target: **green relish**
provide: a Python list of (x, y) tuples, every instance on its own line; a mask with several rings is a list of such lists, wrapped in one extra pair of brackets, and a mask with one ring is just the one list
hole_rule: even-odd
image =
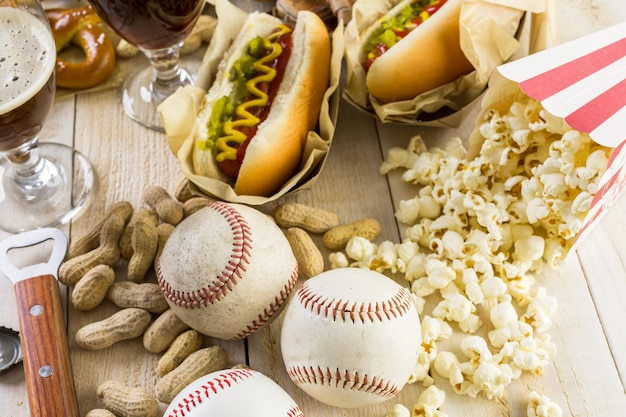
[(229, 73), (229, 79), (233, 84), (233, 90), (229, 96), (224, 96), (217, 100), (213, 106), (210, 119), (207, 124), (208, 133), (205, 148), (214, 148), (214, 152), (217, 152), (213, 145), (217, 139), (223, 135), (223, 129), (226, 122), (234, 117), (237, 106), (245, 100), (248, 94), (247, 86), (246, 85), (247, 81), (255, 76), (257, 72), (254, 68), (254, 63), (262, 56), (264, 51), (263, 44), (263, 38), (259, 36), (250, 41), (246, 51), (233, 65)]
[(418, 0), (402, 8), (398, 14), (383, 21), (378, 28), (374, 30), (364, 47), (364, 51), (366, 55), (366, 60), (363, 65), (366, 71), (367, 71), (374, 61), (436, 12), (446, 3), (446, 0)]

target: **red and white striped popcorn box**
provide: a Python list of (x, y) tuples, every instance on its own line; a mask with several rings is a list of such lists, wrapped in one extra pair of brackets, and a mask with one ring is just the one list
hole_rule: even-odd
[(517, 83), (525, 94), (541, 102), (544, 108), (553, 115), (563, 118), (572, 128), (589, 134), (591, 138), (599, 144), (613, 148), (608, 169), (601, 180), (601, 184), (579, 233), (576, 237), (576, 243), (581, 242), (626, 187), (626, 126), (626, 26), (625, 22), (542, 51), (498, 67), (498, 72), (508, 79)]

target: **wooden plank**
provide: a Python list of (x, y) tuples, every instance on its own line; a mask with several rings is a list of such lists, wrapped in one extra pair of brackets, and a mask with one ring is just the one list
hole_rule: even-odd
[(588, 237), (581, 245), (577, 252), (592, 297), (606, 338), (611, 350), (611, 354), (619, 373), (622, 387), (626, 386), (626, 334), (624, 330), (624, 317), (626, 317), (626, 266), (626, 254), (621, 243), (626, 235), (626, 196), (622, 196), (609, 211)]
[(547, 0), (548, 16), (546, 33), (548, 45), (554, 45), (566, 42), (613, 25), (622, 22), (626, 20), (626, 10), (621, 2), (610, 0), (595, 0), (591, 1), (579, 0)]
[(598, 275), (583, 268), (573, 253), (565, 263), (560, 273), (546, 271), (541, 277), (548, 291), (557, 297), (559, 307), (553, 318), (554, 325), (550, 330), (552, 341), (557, 345), (557, 352), (549, 369), (550, 373), (554, 372), (556, 378), (551, 377), (538, 381), (561, 405), (565, 415), (598, 416), (622, 416), (626, 407), (626, 397), (615, 366), (615, 361), (606, 339), (607, 329), (602, 327), (601, 318), (596, 310), (599, 306), (597, 299), (592, 298), (588, 285), (589, 281), (597, 279)]
[[(619, 244), (625, 232), (626, 197), (622, 197), (576, 254), (570, 257), (561, 272), (547, 271), (536, 277), (549, 293), (557, 297), (559, 304), (550, 333), (558, 352), (540, 375), (527, 375), (509, 385), (501, 400), (473, 399), (455, 394), (445, 379), (435, 376), (435, 383), (448, 395), (442, 410), (449, 415), (477, 416), (481, 415), (525, 417), (529, 391), (535, 390), (550, 397), (562, 407), (565, 415), (592, 417), (621, 417), (626, 409), (624, 382), (626, 375), (626, 338), (623, 331), (626, 290), (626, 258)], [(73, 144), (93, 162), (99, 182), (97, 195), (88, 209), (72, 224), (71, 235), (74, 239), (87, 231), (113, 202), (125, 199), (137, 207), (141, 205), (141, 193), (147, 185), (160, 185), (172, 192), (181, 175), (177, 161), (169, 152), (163, 136), (140, 127), (126, 118), (121, 108), (119, 90), (77, 96), (77, 111), (72, 97), (57, 101), (41, 139)], [(457, 134), (465, 138), (472, 126), (474, 107), (460, 129), (424, 128), (381, 124), (342, 102), (338, 130), (324, 170), (315, 187), (259, 208), (268, 213), (279, 203), (293, 201), (314, 205), (338, 212), (343, 223), (367, 216), (378, 218), (384, 229), (378, 240), (400, 241), (404, 226), (395, 224), (394, 209), (400, 200), (414, 195), (415, 187), (402, 183), (399, 171), (384, 177), (377, 171), (390, 146), (406, 146), (412, 134), (421, 133), (429, 145), (442, 144), (441, 139)], [(120, 343), (104, 351), (90, 352), (78, 348), (72, 337), (83, 324), (104, 318), (117, 309), (107, 302), (91, 312), (68, 311), (70, 344), (82, 414), (100, 405), (95, 395), (96, 386), (109, 378), (151, 390), (156, 382), (155, 366), (159, 355), (146, 352), (139, 339)], [(229, 343), (207, 338), (206, 344), (220, 344), (227, 349), (231, 364), (246, 363), (278, 381), (302, 407), (307, 416), (383, 416), (397, 402), (410, 408), (424, 388), (419, 383), (407, 386), (397, 398), (376, 406), (352, 410), (328, 407), (310, 398), (291, 383), (286, 374), (280, 353), (280, 326), (283, 321), (281, 316), (269, 326), (242, 343)], [(611, 0), (583, 2), (576, 0), (550, 1), (559, 19), (554, 29), (558, 35), (557, 43), (623, 20), (623, 9)], [(27, 417), (29, 413), (22, 367), (18, 366), (0, 376), (0, 407), (3, 416)], [(10, 281), (0, 278), (0, 294), (4, 295), (0, 310), (3, 324), (17, 325), (16, 311)], [(440, 349), (458, 350), (459, 334), (439, 345)], [(124, 267), (122, 263), (118, 268), (118, 279), (124, 279)], [(0, 231), (0, 240), (9, 235)], [(321, 235), (314, 239), (321, 246)], [(255, 5), (245, 0), (246, 7)]]

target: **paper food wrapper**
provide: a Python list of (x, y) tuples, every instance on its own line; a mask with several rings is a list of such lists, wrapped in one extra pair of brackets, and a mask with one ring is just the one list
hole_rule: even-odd
[(248, 14), (225, 0), (217, 0), (215, 4), (218, 21), (218, 26), (205, 54), (196, 86), (179, 90), (160, 105), (159, 110), (171, 150), (177, 156), (183, 173), (191, 182), (193, 192), (200, 195), (204, 194), (223, 201), (253, 205), (260, 205), (277, 199), (287, 194), (310, 188), (316, 181), (322, 169), (331, 145), (338, 113), (340, 76), (343, 54), (343, 26), (338, 26), (331, 35), (332, 50), (329, 86), (326, 90), (319, 117), (318, 130), (309, 132), (298, 171), (292, 177), (278, 192), (269, 197), (237, 195), (231, 185), (220, 180), (195, 174), (192, 159), (195, 120), (203, 97), (213, 81), (221, 59), (242, 26)]
[[(541, 13), (545, 11), (545, 0), (463, 0), (460, 18), (461, 48), (474, 67), (475, 71), (439, 88), (426, 92), (410, 100), (383, 104), (368, 94), (365, 85), (366, 74), (360, 62), (361, 47), (364, 41), (361, 34), (401, 0), (358, 0), (353, 7), (353, 18), (346, 27), (345, 42), (345, 53), (347, 72), (347, 79), (343, 94), (345, 99), (364, 111), (374, 114), (382, 121), (418, 125), (456, 127), (462, 122), (461, 110), (473, 101), (484, 91), (495, 68), (508, 60), (521, 46), (516, 36), (525, 13)], [(422, 55), (428, 60), (428, 51), (414, 51)]]
[[(626, 118), (626, 23), (622, 23), (498, 67), (489, 83), (489, 87), (482, 100), (482, 112), (491, 107), (505, 113), (510, 104), (525, 95), (541, 102), (545, 110), (555, 116), (562, 118), (571, 128), (588, 134), (598, 144), (612, 148), (607, 171), (603, 175), (589, 210), (575, 239), (572, 250), (583, 240), (617, 199), (626, 185), (626, 126), (624, 122)], [(470, 140), (468, 155), (470, 159), (477, 154), (482, 143), (481, 135), (475, 131)], [(477, 122), (482, 120), (479, 114)]]

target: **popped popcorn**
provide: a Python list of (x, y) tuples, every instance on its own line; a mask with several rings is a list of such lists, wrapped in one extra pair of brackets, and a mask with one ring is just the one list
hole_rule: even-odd
[(360, 236), (354, 236), (348, 240), (345, 250), (347, 256), (354, 260), (358, 261), (362, 261), (369, 257), (373, 256), (377, 251), (376, 245), (365, 238)]
[(420, 394), (417, 402), (411, 410), (400, 404), (396, 404), (384, 417), (447, 417), (447, 414), (439, 409), (445, 400), (445, 392), (439, 389), (434, 386), (430, 386)]
[(527, 337), (516, 343), (516, 352), (513, 357), (513, 363), (520, 369), (528, 371), (533, 371), (539, 373), (544, 365), (547, 363), (547, 358), (544, 352), (539, 347), (535, 338)]
[(386, 415), (385, 413), (385, 417), (411, 417), (411, 412), (404, 406), (400, 404), (397, 404), (393, 406), (393, 407)]
[(435, 289), (443, 289), (452, 281), (456, 278), (456, 274), (453, 268), (447, 265), (447, 263), (433, 257), (427, 257), (426, 264), (426, 280), (431, 287)]
[[(448, 380), (455, 393), (475, 397), (482, 394), (489, 399), (502, 397), (506, 386), (525, 373), (540, 374), (557, 351), (548, 334), (558, 302), (538, 282), (535, 276), (546, 265), (554, 270), (559, 268), (581, 227), (608, 164), (610, 149), (594, 143), (587, 134), (572, 130), (563, 120), (546, 112), (538, 101), (527, 97), (524, 101), (512, 103), (505, 115), (488, 108), (477, 128), (483, 140), (479, 154), (469, 160), (461, 138), (452, 138), (444, 148), (427, 148), (420, 136), (412, 137), (406, 149), (392, 148), (379, 170), (383, 174), (402, 168), (402, 180), (417, 187), (415, 195), (399, 203), (395, 219), (406, 226), (401, 243), (352, 242), (346, 249), (348, 261), (336, 254), (330, 264), (366, 267), (381, 272), (400, 273), (409, 284), (415, 304), (422, 317), (423, 342), (417, 363), (409, 382), (419, 381), (435, 393), (431, 371)], [(528, 417), (561, 417), (560, 407), (532, 392)], [(463, 334), (459, 355), (439, 348), (437, 341), (449, 338), (453, 328)], [(411, 411), (411, 416), (435, 416), (443, 397), (436, 407), (428, 407), (421, 397)], [(390, 416), (406, 416), (408, 409), (398, 405)]]
[(514, 247), (514, 251), (515, 257), (523, 262), (529, 262), (531, 263), (543, 257), (545, 246), (545, 240), (540, 236), (532, 235), (519, 239), (515, 240)]
[(493, 306), (497, 304), (502, 296), (507, 293), (507, 288), (506, 284), (502, 278), (495, 276), (484, 279), (480, 284), (480, 287), (482, 292), (483, 298), (483, 305), (487, 310), (491, 310)]
[(350, 263), (347, 256), (342, 252), (335, 252), (337, 253), (332, 253), (329, 255), (330, 267), (333, 269), (337, 268), (348, 267)]
[(470, 335), (463, 339), (461, 343), (461, 350), (468, 359), (470, 363), (476, 364), (488, 361), (492, 356), (488, 346), (486, 340), (478, 336), (474, 336)]
[(502, 302), (493, 307), (490, 312), (490, 319), (495, 328), (498, 329), (510, 326), (514, 324), (518, 321), (518, 316), (514, 306), (509, 302)]
[(398, 271), (406, 273), (408, 272), (408, 268), (412, 260), (418, 256), (419, 256), (420, 249), (418, 245), (414, 242), (406, 238), (401, 244), (396, 247), (397, 258), (395, 266)]
[(403, 200), (401, 201), (398, 209), (395, 214), (397, 220), (402, 223), (409, 224), (415, 223), (418, 218), (420, 210), (420, 199), (418, 195), (412, 199), (408, 200)]
[(419, 201), (419, 215), (424, 218), (430, 219), (434, 219), (438, 217), (441, 213), (441, 206), (437, 202), (432, 195), (420, 195), (418, 199)]
[(521, 318), (522, 320), (532, 326), (535, 332), (538, 333), (546, 332), (551, 328), (552, 322), (551, 318), (557, 308), (557, 302), (555, 297), (546, 295), (544, 288), (540, 288), (537, 295), (529, 304), (526, 311)]
[(439, 410), (445, 399), (445, 392), (437, 388), (434, 385), (429, 387), (420, 394), (417, 404), (414, 405), (411, 413), (411, 417), (447, 417), (447, 414)]
[(527, 407), (527, 417), (562, 417), (563, 413), (559, 405), (553, 402), (547, 397), (541, 395), (535, 391), (530, 392), (530, 399), (529, 403)]
[(412, 384), (420, 380), (425, 387), (431, 386), (435, 381), (430, 374), (431, 364), (436, 357), (438, 351), (437, 346), (437, 342), (449, 338), (452, 333), (451, 327), (444, 321), (437, 318), (425, 315), (422, 320), (421, 332), (422, 334), (422, 342), (418, 356), (417, 362), (407, 382)]
[(481, 362), (477, 367), (473, 374), (473, 384), (481, 389), (480, 390), (488, 399), (499, 398), (503, 396), (505, 387), (510, 383), (511, 379), (510, 375), (504, 370), (496, 364), (488, 362)]
[(434, 316), (443, 320), (457, 322), (460, 328), (467, 333), (473, 333), (478, 330), (478, 327), (482, 324), (478, 316), (474, 314), (476, 307), (471, 301), (462, 295), (456, 294), (444, 299), (436, 305), (432, 312)]
[(454, 353), (447, 351), (440, 351), (437, 355), (433, 362), (434, 370), (440, 375), (445, 378), (450, 379), (452, 374), (458, 367), (460, 363), (457, 357)]

